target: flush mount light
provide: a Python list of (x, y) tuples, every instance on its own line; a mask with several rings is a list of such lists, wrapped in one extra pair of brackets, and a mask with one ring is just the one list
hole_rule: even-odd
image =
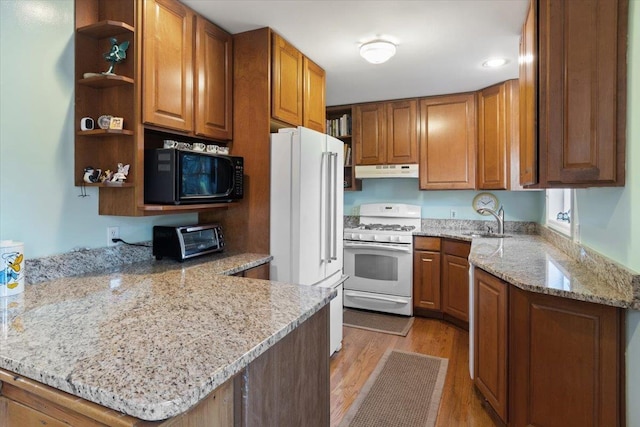
[(508, 60), (504, 58), (493, 58), (483, 62), (482, 66), (488, 68), (493, 68), (500, 67), (507, 64)]
[(396, 45), (391, 42), (382, 40), (376, 40), (363, 44), (360, 48), (360, 54), (364, 59), (373, 64), (379, 64), (385, 62), (395, 55), (396, 51)]

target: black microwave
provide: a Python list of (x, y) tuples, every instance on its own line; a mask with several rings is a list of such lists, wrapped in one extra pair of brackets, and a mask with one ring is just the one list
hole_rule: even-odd
[(243, 198), (243, 157), (231, 156), (173, 148), (145, 149), (144, 198), (146, 204), (176, 204), (232, 202)]

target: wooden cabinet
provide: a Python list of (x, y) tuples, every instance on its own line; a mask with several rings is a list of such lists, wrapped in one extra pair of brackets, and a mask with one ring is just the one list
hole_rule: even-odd
[(386, 158), (385, 162), (388, 164), (413, 164), (418, 163), (417, 126), (417, 100), (386, 102), (386, 129), (387, 133), (386, 138)]
[(596, 0), (586, 4), (556, 0), (538, 0), (533, 9), (537, 35), (537, 50), (532, 57), (537, 58), (538, 102), (536, 114), (538, 123), (538, 186), (545, 187), (625, 186), (626, 91), (628, 7), (628, 0)]
[(195, 51), (194, 66), (195, 76), (194, 81), (195, 135), (218, 140), (231, 140), (233, 135), (232, 128), (233, 88), (233, 51), (232, 36), (210, 22), (197, 15), (195, 35)]
[(509, 358), (511, 362), (510, 383), (510, 425), (515, 427), (526, 426), (559, 426), (564, 425), (623, 426), (624, 391), (624, 370), (622, 312), (619, 308), (527, 292), (510, 287), (510, 337)]
[[(232, 138), (232, 37), (175, 0), (121, 1), (98, 0), (92, 1), (76, 0), (75, 67), (75, 110), (74, 121), (77, 128), (75, 140), (75, 182), (77, 186), (99, 186), (99, 215), (139, 216), (201, 211), (217, 208), (227, 208), (227, 204), (182, 205), (145, 205), (144, 200), (144, 149), (161, 147), (164, 139), (179, 139), (186, 142), (225, 141)], [(116, 171), (119, 163), (130, 166), (126, 182), (115, 184), (107, 182), (85, 183), (83, 177), (85, 168), (90, 166), (96, 169)], [(120, 43), (129, 42), (125, 60), (115, 66), (115, 75), (100, 74), (108, 67), (101, 54), (110, 50), (112, 36)], [(80, 122), (83, 117), (99, 118), (102, 114), (123, 118), (123, 130), (108, 129), (80, 130)]]
[(355, 178), (354, 160), (355, 154), (355, 145), (353, 142), (352, 131), (353, 116), (354, 110), (351, 105), (338, 106), (328, 107), (326, 110), (327, 126), (326, 133), (343, 141), (344, 145), (344, 191), (360, 191), (362, 187), (362, 181)]
[(538, 88), (537, 83), (537, 31), (536, 18), (537, 0), (530, 0), (530, 2), (525, 21), (523, 25), (519, 49), (520, 58), (519, 67), (519, 110), (520, 128), (519, 153), (520, 185), (525, 186), (538, 183), (537, 152), (537, 92)]
[(442, 285), (442, 311), (456, 319), (468, 323), (469, 319), (469, 266), (468, 259), (471, 243), (446, 239), (442, 239), (442, 275), (441, 279)]
[(323, 69), (308, 58), (304, 56), (303, 61), (304, 90), (303, 103), (303, 126), (323, 133), (327, 130), (325, 128), (326, 120), (326, 101), (325, 97), (326, 91), (326, 74)]
[(420, 309), (437, 310), (441, 310), (441, 289), (440, 280), (441, 256), (440, 251), (441, 245), (440, 238), (430, 237), (414, 237), (413, 283), (413, 302), (414, 308)]
[(419, 315), (441, 318), (452, 322), (467, 329), (469, 318), (469, 265), (467, 260), (470, 249), (470, 243), (448, 239), (429, 237), (415, 236), (414, 241), (413, 284), (414, 311)]
[(476, 267), (474, 274), (474, 306), (475, 310), (474, 359), (475, 385), (502, 421), (513, 427), (581, 425), (604, 426), (622, 426), (624, 417), (623, 330), (623, 311), (619, 308), (521, 290)]
[(379, 103), (356, 105), (354, 109), (354, 131), (355, 154), (356, 165), (376, 165), (385, 163), (386, 155), (386, 130), (385, 109), (384, 104)]
[(417, 128), (417, 100), (400, 100), (388, 102), (357, 105), (355, 109), (355, 130), (354, 135), (358, 156), (355, 161), (357, 165), (410, 164), (418, 163)]
[(419, 185), (422, 190), (461, 189), (474, 189), (476, 175), (476, 98), (474, 93), (424, 98), (420, 100), (419, 107), (419, 136), (420, 170)]
[(295, 126), (304, 126), (321, 132), (325, 132), (325, 85), (325, 73), (323, 69), (304, 56), (298, 49), (274, 32), (272, 38), (272, 115), (273, 119)]
[(144, 2), (143, 29), (144, 33), (143, 48), (144, 52), (143, 71), (143, 89), (142, 112), (143, 122), (184, 132), (192, 132), (193, 125), (193, 12), (176, 0), (150, 0)]
[(507, 423), (508, 409), (508, 366), (507, 362), (508, 340), (508, 284), (497, 278), (479, 269), (475, 269), (474, 276), (474, 314), (475, 318), (474, 341), (474, 380), (475, 384), (487, 401), (503, 421)]
[(224, 141), (232, 139), (232, 39), (230, 35), (175, 0), (151, 0), (144, 2), (144, 23), (143, 102), (142, 107), (144, 123), (205, 138)]
[(477, 163), (477, 189), (511, 190), (521, 189), (519, 182), (519, 136), (519, 91), (518, 80), (510, 80), (481, 90), (478, 94), (478, 140)]

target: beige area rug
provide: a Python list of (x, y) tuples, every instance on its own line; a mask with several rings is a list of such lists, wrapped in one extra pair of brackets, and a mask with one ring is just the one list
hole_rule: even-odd
[(448, 359), (389, 349), (382, 358), (338, 427), (430, 427), (435, 425), (448, 365)]
[(343, 325), (349, 327), (363, 329), (390, 334), (403, 336), (407, 335), (413, 323), (414, 318), (405, 316), (376, 313), (360, 310), (346, 308), (343, 313)]

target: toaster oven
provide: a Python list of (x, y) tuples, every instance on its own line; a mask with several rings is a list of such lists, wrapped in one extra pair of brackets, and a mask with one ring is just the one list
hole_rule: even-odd
[(181, 261), (191, 258), (203, 255), (222, 251), (225, 245), (221, 225), (213, 224), (198, 224), (200, 225), (178, 226), (153, 226), (153, 254), (158, 261), (166, 256)]

